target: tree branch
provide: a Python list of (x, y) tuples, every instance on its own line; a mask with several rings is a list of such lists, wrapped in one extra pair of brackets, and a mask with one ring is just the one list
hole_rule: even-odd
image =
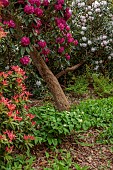
[(70, 71), (73, 71), (80, 67), (84, 62), (80, 62), (80, 63), (75, 65), (71, 67), (68, 67), (64, 70), (63, 70), (56, 75), (56, 77), (57, 79), (63, 75)]

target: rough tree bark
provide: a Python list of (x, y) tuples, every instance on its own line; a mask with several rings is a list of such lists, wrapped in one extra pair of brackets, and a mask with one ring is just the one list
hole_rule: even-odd
[(70, 105), (60, 85), (57, 79), (48, 67), (41, 56), (39, 55), (41, 54), (38, 54), (37, 50), (34, 48), (33, 52), (31, 52), (31, 57), (33, 61), (34, 64), (38, 70), (40, 74), (46, 83), (47, 83), (48, 87), (54, 98), (55, 104), (58, 110), (61, 111), (65, 110), (69, 110), (70, 106)]
[(56, 75), (56, 77), (57, 79), (63, 75), (70, 71), (74, 71), (75, 70), (82, 65), (83, 65), (84, 62), (80, 62), (80, 63), (75, 65), (71, 67), (68, 67), (64, 70), (63, 70)]

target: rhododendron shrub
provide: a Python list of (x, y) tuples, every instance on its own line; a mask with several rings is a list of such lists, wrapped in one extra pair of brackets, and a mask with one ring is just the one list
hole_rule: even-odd
[[(18, 0), (14, 2), (14, 1), (10, 0), (10, 1), (7, 0), (7, 6), (5, 3), (2, 12), (2, 19), (1, 21), (4, 26), (4, 28), (9, 33), (6, 39), (2, 45), (1, 52), (3, 55), (5, 66), (10, 65), (14, 62), (20, 63), (25, 66), (30, 64), (30, 52), (32, 51), (32, 47), (35, 47), (40, 54), (48, 65), (54, 70), (52, 71), (58, 72), (58, 70), (61, 70), (69, 65), (69, 61), (72, 57), (75, 58), (75, 55), (72, 56), (72, 50), (75, 50), (78, 43), (77, 39), (73, 37), (72, 32), (70, 27), (72, 12), (70, 7), (70, 3), (66, 0), (50, 0), (52, 1), (46, 0), (26, 0), (22, 1)], [(28, 56), (27, 58), (24, 56)], [(4, 2), (6, 1), (1, 0)]]
[(112, 66), (113, 68), (113, 15), (111, 3), (110, 1), (102, 0), (90, 1), (78, 0), (74, 0), (72, 4), (76, 9), (73, 14), (73, 31), (75, 35), (77, 35), (79, 42), (77, 51), (78, 61), (83, 59), (88, 62), (86, 63), (90, 65), (91, 65), (93, 70), (98, 71), (104, 73), (107, 71), (113, 75)]
[(33, 134), (35, 127), (35, 121), (33, 121), (34, 115), (28, 112), (28, 108), (27, 106), (28, 102), (28, 98), (30, 94), (26, 89), (24, 82), (26, 78), (25, 73), (19, 66), (12, 66), (11, 70), (10, 70), (6, 72), (0, 72), (0, 160), (6, 159), (7, 154), (11, 154), (16, 150), (25, 151), (29, 149), (29, 147), (33, 147), (32, 140), (36, 140)]

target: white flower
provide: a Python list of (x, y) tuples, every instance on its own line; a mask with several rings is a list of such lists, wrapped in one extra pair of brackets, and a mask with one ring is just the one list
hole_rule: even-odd
[(84, 16), (80, 16), (81, 21), (82, 20), (86, 19), (86, 17)]
[(88, 15), (92, 15), (92, 12), (90, 11), (89, 10)]
[(92, 6), (95, 8), (100, 7), (100, 3), (96, 1), (92, 3)]
[(85, 2), (82, 2), (81, 5), (81, 7), (84, 7), (85, 6)]
[(89, 9), (87, 10), (91, 10), (91, 6), (86, 7)]
[(107, 1), (103, 1), (99, 3), (102, 3), (100, 4), (106, 6), (107, 5)]
[(103, 40), (107, 38), (106, 34), (105, 36), (104, 34), (102, 38), (103, 38)]
[(82, 37), (82, 40), (85, 41), (88, 39), (86, 37)]
[(87, 44), (86, 43), (82, 43), (82, 47), (87, 47)]
[(109, 55), (113, 57), (113, 53), (112, 53)]
[(109, 42), (113, 42), (113, 40), (111, 39), (109, 39)]
[(84, 31), (88, 30), (87, 29), (87, 27), (82, 26), (81, 30), (82, 29)]
[(88, 45), (91, 45), (92, 43), (92, 41), (90, 40), (88, 40)]
[(108, 43), (108, 41), (105, 41), (104, 39), (103, 44), (106, 46)]
[(108, 58), (110, 61), (112, 57), (110, 56), (108, 56)]
[(94, 70), (98, 70), (99, 66), (97, 65), (94, 69)]
[(81, 31), (80, 34), (83, 35), (86, 33), (83, 31)]
[(95, 52), (96, 50), (96, 48), (92, 47), (91, 50), (91, 52)]
[(99, 62), (101, 65), (103, 61), (101, 60)]
[(75, 2), (73, 0), (72, 5), (73, 8), (75, 6)]
[(95, 64), (98, 64), (100, 62), (96, 61), (95, 60)]
[(41, 81), (37, 80), (36, 83), (36, 84), (38, 87), (41, 86)]
[(7, 66), (6, 65), (5, 70), (9, 70), (9, 66)]
[(78, 119), (78, 123), (79, 121), (80, 123), (84, 121), (82, 119)]
[(100, 8), (96, 8), (95, 11), (96, 13), (100, 13), (101, 12)]
[(77, 3), (81, 2), (81, 0), (76, 0), (76, 4)]

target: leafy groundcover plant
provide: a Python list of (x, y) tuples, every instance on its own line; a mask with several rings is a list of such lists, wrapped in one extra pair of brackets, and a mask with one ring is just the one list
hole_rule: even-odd
[(35, 121), (34, 123), (33, 119), (35, 116), (28, 112), (27, 106), (28, 100), (28, 98), (30, 94), (26, 89), (24, 82), (25, 78), (26, 78), (25, 73), (19, 66), (12, 66), (10, 71), (4, 72), (0, 72), (0, 161), (1, 169), (5, 169), (6, 165), (9, 163), (10, 167), (13, 160), (17, 158), (14, 156), (18, 153), (21, 153), (21, 151), (24, 153), (29, 153), (30, 149), (33, 145), (32, 141), (36, 140), (33, 134), (35, 126)]
[(78, 114), (74, 111), (70, 112), (67, 111), (59, 112), (52, 106), (50, 105), (47, 105), (39, 107), (34, 107), (30, 108), (30, 112), (36, 115), (35, 117), (36, 125), (37, 123), (37, 128), (35, 134), (36, 137), (35, 142), (38, 143), (46, 142), (47, 143), (50, 145), (54, 145), (55, 146), (59, 144), (66, 135), (70, 135), (73, 130), (77, 128), (74, 128), (78, 125), (79, 130), (81, 126), (81, 124), (77, 122), (80, 122), (81, 120), (80, 119), (80, 115), (76, 115)]

